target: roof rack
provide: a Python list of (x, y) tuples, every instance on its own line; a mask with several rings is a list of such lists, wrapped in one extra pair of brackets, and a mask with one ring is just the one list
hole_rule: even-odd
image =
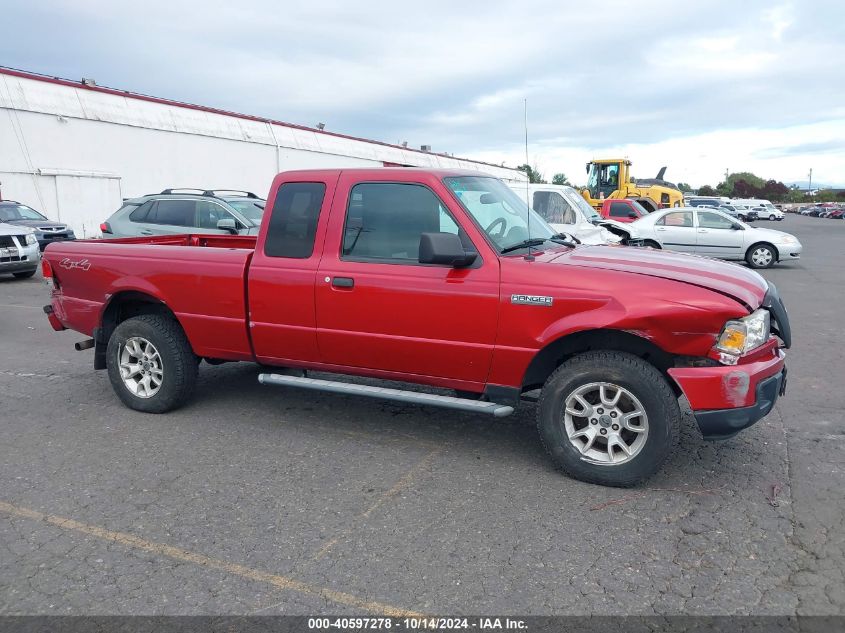
[(247, 191), (242, 190), (226, 189), (220, 189), (216, 190), (205, 190), (202, 195), (217, 196), (222, 193), (233, 193), (244, 194), (248, 198), (257, 199), (259, 198), (255, 193)]
[(161, 190), (161, 194), (168, 194), (166, 195), (174, 194), (174, 192), (199, 192), (199, 194), (204, 195), (207, 193), (207, 190), (196, 188), (169, 188), (162, 191)]
[(150, 195), (177, 195), (181, 193), (192, 195), (200, 195), (208, 197), (220, 197), (220, 194), (242, 194), (246, 197), (252, 199), (259, 199), (259, 196), (252, 192), (242, 190), (226, 189), (220, 189), (216, 190), (195, 188), (169, 188), (164, 190), (159, 194), (147, 194)]

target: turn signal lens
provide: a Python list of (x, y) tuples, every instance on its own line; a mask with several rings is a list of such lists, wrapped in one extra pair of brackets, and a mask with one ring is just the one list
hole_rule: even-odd
[(770, 316), (768, 311), (764, 309), (759, 309), (750, 315), (741, 319), (728, 321), (723, 328), (716, 345), (716, 349), (721, 352), (736, 357), (755, 349), (766, 342), (770, 336)]
[(741, 354), (744, 350), (747, 336), (746, 325), (737, 321), (732, 321), (727, 323), (720, 336), (716, 347), (721, 351), (730, 353)]

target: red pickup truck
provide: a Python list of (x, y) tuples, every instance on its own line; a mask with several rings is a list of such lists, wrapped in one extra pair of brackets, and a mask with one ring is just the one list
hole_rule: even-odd
[(602, 218), (615, 220), (619, 222), (628, 223), (648, 215), (649, 211), (635, 200), (627, 199), (605, 199), (599, 211)]
[[(258, 237), (189, 235), (55, 243), (45, 250), (42, 272), (52, 287), (52, 301), (44, 310), (55, 330), (74, 329), (93, 338), (76, 344), (78, 349), (94, 348), (94, 369), (106, 369), (118, 398), (134, 410), (161, 413), (183, 404), (191, 395), (200, 362), (251, 361), (266, 367), (261, 383), (395, 399), (501, 416), (539, 389), (538, 426), (541, 439), (556, 464), (566, 473), (586, 481), (619, 486), (634, 485), (659, 469), (680, 435), (679, 397), (686, 397), (704, 436), (724, 439), (767, 415), (786, 385), (783, 347), (790, 346), (790, 324), (778, 291), (755, 272), (713, 260), (667, 252), (616, 246), (582, 246), (552, 229), (500, 180), (472, 172), (384, 168), (287, 172), (275, 177)], [(341, 375), (366, 376), (452, 389), (455, 396), (343, 382)], [(339, 374), (338, 379), (310, 377), (302, 369)]]

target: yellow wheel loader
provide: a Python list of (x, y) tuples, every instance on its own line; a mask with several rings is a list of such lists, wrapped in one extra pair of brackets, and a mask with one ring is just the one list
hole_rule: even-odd
[(636, 179), (630, 176), (629, 168), (632, 162), (627, 159), (598, 159), (586, 163), (588, 177), (587, 187), (580, 192), (588, 203), (598, 210), (605, 199), (634, 199), (651, 212), (661, 208), (683, 206), (683, 195), (676, 185), (663, 179), (667, 167), (661, 168), (655, 179)]

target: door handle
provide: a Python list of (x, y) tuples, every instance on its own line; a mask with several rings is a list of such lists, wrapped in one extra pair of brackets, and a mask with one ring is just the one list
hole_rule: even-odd
[(333, 277), (331, 281), (332, 286), (336, 288), (354, 288), (354, 279), (349, 277)]
[(706, 229), (699, 229), (698, 232), (701, 233), (707, 233), (710, 232)]
[(153, 232), (150, 230), (142, 230), (139, 232), (143, 235), (153, 235)]
[(658, 227), (654, 230), (659, 231), (666, 231), (666, 228)]

